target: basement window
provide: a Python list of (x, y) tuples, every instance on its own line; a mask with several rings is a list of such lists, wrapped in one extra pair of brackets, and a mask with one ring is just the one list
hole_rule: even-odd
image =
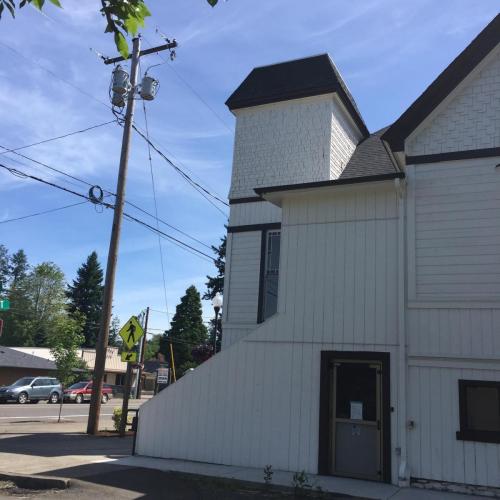
[(500, 382), (488, 381), (466, 380), (459, 380), (460, 429), (457, 433), (457, 439), (461, 440), (472, 441), (496, 443), (500, 443)]
[(278, 300), (279, 262), (280, 258), (280, 238), (281, 232), (278, 230), (263, 231), (262, 238), (261, 272), (260, 281), (260, 296), (258, 321), (262, 322), (277, 312)]

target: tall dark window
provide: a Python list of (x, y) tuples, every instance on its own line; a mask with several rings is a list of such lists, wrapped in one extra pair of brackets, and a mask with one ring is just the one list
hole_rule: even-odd
[(278, 295), (279, 263), (280, 257), (280, 230), (269, 230), (263, 232), (263, 249), (261, 267), (260, 304), (259, 311), (259, 322), (263, 321), (277, 312)]
[(459, 380), (460, 427), (460, 431), (457, 434), (457, 439), (473, 441), (500, 443), (500, 382), (481, 381), (473, 380)]

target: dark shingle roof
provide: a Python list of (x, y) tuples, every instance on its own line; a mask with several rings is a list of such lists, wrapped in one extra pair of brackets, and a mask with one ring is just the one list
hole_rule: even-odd
[(386, 132), (387, 127), (372, 134), (358, 144), (351, 158), (339, 178), (344, 179), (392, 174), (399, 171), (393, 160), (381, 139), (382, 134)]
[(0, 346), (0, 368), (9, 367), (48, 370), (55, 370), (56, 367), (54, 362), (40, 357), (25, 353), (6, 347)]
[(230, 110), (248, 107), (336, 92), (363, 135), (368, 136), (368, 131), (354, 100), (338, 71), (328, 54), (321, 55), (255, 68), (251, 72), (227, 100), (226, 104)]

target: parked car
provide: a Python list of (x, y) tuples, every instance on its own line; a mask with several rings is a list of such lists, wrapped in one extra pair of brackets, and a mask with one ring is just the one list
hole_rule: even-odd
[(54, 404), (59, 401), (62, 395), (62, 388), (60, 383), (56, 378), (46, 377), (23, 377), (12, 384), (8, 386), (0, 387), (0, 402), (14, 401), (21, 404), (30, 403), (37, 403), (43, 399)]
[[(80, 404), (86, 401), (90, 401), (91, 396), (92, 392), (92, 381), (88, 381), (84, 382), (79, 382), (74, 384), (64, 391), (64, 401), (73, 402)], [(105, 403), (114, 396), (111, 388), (105, 383), (103, 386), (101, 399), (102, 403)]]

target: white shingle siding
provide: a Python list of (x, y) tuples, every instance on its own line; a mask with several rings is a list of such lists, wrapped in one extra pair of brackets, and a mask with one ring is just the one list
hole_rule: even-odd
[(433, 114), (423, 125), (412, 134), (406, 142), (406, 153), (411, 156), (489, 148), (500, 147), (500, 50), (498, 46), (488, 57), (481, 66), (477, 68)]
[(255, 196), (254, 188), (259, 187), (319, 181), (337, 178), (351, 156), (357, 142), (356, 131), (348, 124), (343, 112), (332, 94), (293, 100), (236, 110), (237, 117), (230, 198), (238, 198)]
[(330, 179), (338, 179), (352, 155), (360, 138), (359, 132), (350, 124), (346, 114), (341, 108), (342, 106), (335, 98), (332, 103), (333, 109), (331, 116), (330, 158)]

